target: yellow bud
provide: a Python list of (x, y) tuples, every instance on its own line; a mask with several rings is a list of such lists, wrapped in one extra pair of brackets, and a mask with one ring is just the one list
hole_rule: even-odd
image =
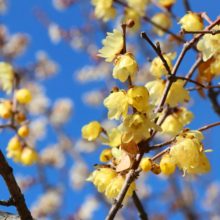
[(113, 155), (112, 154), (112, 150), (110, 149), (104, 149), (101, 153), (100, 157), (100, 161), (102, 162), (106, 162), (112, 159)]
[(160, 162), (160, 166), (161, 170), (165, 175), (169, 175), (175, 172), (175, 164), (171, 164), (170, 162), (171, 158), (169, 154), (165, 154), (165, 156), (164, 154)]
[(91, 122), (87, 125), (83, 126), (82, 131), (81, 129), (82, 133), (82, 137), (88, 140), (89, 141), (95, 140), (100, 134), (102, 130), (102, 128), (100, 124), (98, 123), (100, 122), (94, 121)]
[(28, 147), (24, 148), (21, 155), (21, 160), (19, 161), (25, 165), (31, 165), (38, 160), (38, 154), (32, 149)]
[(7, 150), (17, 150), (21, 148), (21, 146), (20, 139), (16, 136), (12, 138), (11, 138), (9, 142), (8, 143)]
[(23, 138), (27, 137), (29, 133), (29, 129), (27, 125), (25, 125), (21, 126), (18, 130), (18, 135)]
[(25, 89), (21, 89), (17, 91), (16, 96), (17, 99), (20, 104), (25, 104), (29, 103), (32, 99), (32, 96), (30, 92), (28, 91), (30, 90)]
[(19, 123), (20, 123), (26, 120), (26, 116), (24, 112), (22, 111), (21, 111), (15, 114), (15, 120)]
[(8, 109), (6, 105), (3, 104), (5, 103), (1, 103), (0, 106), (0, 116), (4, 119), (6, 119), (11, 118), (12, 114), (12, 112), (9, 108)]
[(152, 169), (151, 168), (151, 172), (157, 175), (158, 175), (162, 172), (161, 171), (160, 165), (155, 163)]
[(144, 158), (141, 160), (140, 166), (143, 171), (147, 172), (153, 168), (152, 164), (153, 166), (153, 161), (148, 157)]

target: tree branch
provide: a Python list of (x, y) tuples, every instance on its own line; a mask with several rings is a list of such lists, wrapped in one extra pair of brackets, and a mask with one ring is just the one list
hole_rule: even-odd
[(183, 0), (183, 2), (186, 12), (191, 11), (190, 6), (188, 0)]
[(212, 29), (213, 30), (201, 31), (187, 31), (184, 29), (183, 28), (180, 32), (180, 34), (199, 34), (203, 33), (206, 34), (210, 34), (215, 35), (220, 33), (220, 30)]
[(2, 200), (0, 201), (0, 205), (3, 206), (7, 206), (7, 207), (11, 206), (15, 206), (15, 203), (12, 197), (10, 197), (8, 201)]

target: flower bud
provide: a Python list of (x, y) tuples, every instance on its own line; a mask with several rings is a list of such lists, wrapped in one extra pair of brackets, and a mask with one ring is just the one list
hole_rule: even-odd
[(11, 118), (12, 114), (12, 111), (3, 103), (1, 103), (0, 106), (0, 116), (4, 119), (6, 119)]
[(17, 99), (20, 104), (25, 104), (29, 103), (32, 99), (32, 96), (30, 92), (28, 91), (30, 90), (25, 89), (21, 89), (17, 91), (16, 96)]
[(157, 175), (158, 175), (162, 172), (161, 171), (160, 165), (155, 163), (152, 169), (151, 168), (151, 172)]
[(8, 143), (7, 150), (17, 150), (21, 148), (21, 146), (20, 139), (16, 136), (12, 138), (11, 138)]
[(105, 149), (101, 152), (100, 159), (101, 162), (106, 162), (112, 159), (113, 155), (112, 154), (112, 149), (108, 148), (110, 149)]
[(130, 28), (132, 28), (135, 24), (134, 20), (130, 19), (129, 18), (126, 22), (126, 25)]
[(26, 116), (24, 112), (23, 111), (19, 111), (19, 112), (15, 114), (15, 120), (19, 123), (20, 123), (26, 120)]
[(95, 121), (90, 122), (88, 125), (83, 126), (82, 131), (81, 129), (82, 133), (82, 137), (88, 140), (89, 141), (95, 140), (100, 134), (102, 130), (102, 128), (99, 122)]
[(141, 160), (140, 166), (143, 171), (147, 172), (153, 168), (153, 164), (154, 164), (152, 160), (148, 157), (144, 158)]
[(175, 164), (172, 164), (170, 163), (171, 157), (169, 154), (164, 154), (166, 155), (163, 155), (161, 160), (160, 162), (160, 166), (161, 170), (165, 175), (169, 175), (175, 172)]
[(27, 137), (29, 133), (29, 129), (27, 125), (25, 125), (21, 126), (18, 130), (18, 135), (23, 138)]
[(31, 165), (38, 160), (38, 154), (32, 149), (28, 147), (27, 147), (23, 149), (21, 156), (20, 162), (24, 164), (25, 165)]

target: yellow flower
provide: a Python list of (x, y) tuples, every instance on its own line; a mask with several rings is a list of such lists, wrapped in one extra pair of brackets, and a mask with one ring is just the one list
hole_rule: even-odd
[(122, 156), (123, 156), (123, 150), (122, 152), (121, 147), (117, 148), (115, 147), (113, 148), (112, 149), (112, 155), (113, 155), (115, 159), (115, 163), (118, 165)]
[(16, 136), (12, 138), (9, 140), (9, 142), (7, 148), (7, 150), (17, 150), (21, 148), (21, 146), (20, 139)]
[(197, 173), (206, 174), (206, 172), (210, 172), (211, 170), (209, 162), (204, 153), (204, 147), (201, 141), (200, 140), (204, 139), (204, 136), (198, 131), (184, 131), (183, 133), (179, 135), (176, 139), (177, 140), (175, 144), (171, 146), (170, 153), (171, 157), (171, 161), (169, 161), (173, 164), (177, 164), (180, 169), (183, 169), (184, 173), (184, 177), (185, 176), (185, 172), (190, 173)]
[(127, 143), (131, 141), (132, 140), (136, 143), (138, 143), (144, 139), (145, 138), (149, 138), (150, 136), (149, 129), (153, 129), (156, 130), (161, 131), (161, 130), (160, 126), (156, 125), (151, 119), (144, 115), (138, 112), (137, 112), (133, 115), (127, 115), (123, 120), (123, 122), (120, 126), (119, 124), (119, 129), (124, 131), (124, 136), (123, 134), (122, 141), (125, 143)]
[(178, 24), (182, 24), (181, 29), (185, 29), (187, 31), (199, 31), (204, 29), (204, 25), (203, 20), (199, 15), (190, 11), (188, 11), (188, 14), (187, 14), (181, 18)]
[(163, 6), (167, 8), (171, 8), (172, 6), (176, 1), (177, 0), (159, 0), (159, 3), (163, 5)]
[(12, 105), (10, 101), (8, 100), (4, 100), (0, 105), (0, 116), (4, 119), (8, 119), (12, 117)]
[(212, 64), (211, 62), (210, 68), (209, 68), (203, 72), (205, 72), (205, 73), (209, 71), (211, 72), (211, 74), (215, 75), (215, 76), (217, 79), (220, 73), (220, 54), (216, 54), (212, 57), (214, 58)]
[(113, 33), (111, 33), (107, 32), (108, 37), (107, 35), (106, 39), (104, 39), (103, 38), (102, 43), (104, 46), (97, 52), (99, 52), (98, 56), (106, 58), (106, 60), (105, 61), (110, 63), (114, 59), (120, 54), (122, 49), (123, 49), (123, 37), (121, 32), (114, 28)]
[(16, 93), (16, 97), (19, 103), (21, 104), (25, 104), (29, 103), (32, 99), (32, 96), (29, 90), (23, 88), (23, 89), (18, 90)]
[[(163, 13), (158, 13), (154, 15), (151, 20), (155, 23), (166, 29), (170, 29), (168, 28), (172, 27), (172, 19), (171, 21), (170, 17)], [(154, 25), (153, 30), (157, 35), (158, 33), (158, 36), (162, 36), (166, 33), (164, 31), (159, 28), (155, 26)]]
[(93, 171), (87, 179), (87, 181), (93, 182), (93, 184), (97, 187), (98, 191), (102, 193), (103, 192), (105, 191), (107, 187), (116, 176), (118, 175), (116, 171), (109, 168), (103, 168)]
[(104, 149), (101, 153), (100, 157), (100, 161), (102, 162), (106, 162), (112, 159), (113, 155), (112, 154), (111, 149)]
[(136, 11), (137, 11), (140, 16), (144, 16), (145, 14), (145, 10), (146, 12), (147, 5), (149, 2), (149, 0), (126, 0), (128, 4), (128, 6), (135, 10)]
[(168, 154), (164, 154), (162, 157), (161, 161), (160, 162), (160, 166), (161, 170), (165, 175), (169, 175), (175, 172), (175, 165), (170, 163), (171, 159), (170, 155)]
[(32, 149), (28, 147), (25, 147), (22, 152), (20, 160), (21, 163), (25, 165), (31, 165), (36, 162), (37, 162), (38, 158), (38, 154)]
[(100, 134), (102, 130), (102, 128), (100, 124), (98, 123), (100, 122), (94, 121), (91, 122), (87, 125), (83, 126), (82, 131), (81, 129), (82, 133), (82, 137), (88, 140), (89, 141), (95, 140)]
[[(160, 57), (156, 57), (152, 62), (152, 64), (150, 70), (151, 73), (158, 78), (162, 77), (163, 75), (167, 75), (167, 71), (163, 64), (163, 63)], [(169, 65), (171, 72), (173, 68), (172, 59), (173, 61), (176, 57), (177, 53), (175, 52), (167, 54), (164, 53), (163, 55), (164, 59), (167, 61), (168, 67)]]
[(117, 147), (121, 144), (121, 140), (122, 132), (116, 128), (112, 128), (111, 130), (107, 131), (107, 134), (108, 138), (101, 136), (99, 137), (102, 142), (103, 140), (103, 143), (101, 144), (106, 145), (107, 145), (111, 147)]
[(133, 107), (137, 109), (137, 111), (138, 111), (142, 113), (146, 113), (148, 108), (149, 97), (149, 93), (146, 87), (142, 86), (134, 86), (128, 90), (129, 104), (133, 106)]
[(188, 91), (183, 87), (184, 83), (184, 81), (179, 79), (174, 83), (173, 83), (167, 96), (166, 102), (170, 105), (171, 108), (175, 107), (178, 104), (176, 103), (181, 103), (188, 102), (190, 100), (190, 96)]
[(153, 167), (152, 165), (155, 163), (148, 157), (144, 158), (141, 160), (140, 166), (142, 170), (146, 172), (150, 171)]
[(105, 107), (107, 107), (109, 111), (108, 114), (108, 119), (112, 120), (113, 119), (119, 120), (120, 116), (122, 117), (122, 118), (126, 116), (128, 111), (128, 101), (129, 99), (125, 91), (123, 90), (119, 90), (121, 91), (111, 93), (104, 101), (103, 103)]
[(125, 23), (128, 19), (132, 19), (133, 20), (135, 24), (131, 29), (131, 31), (136, 32), (140, 30), (141, 24), (140, 17), (138, 13), (134, 10), (127, 8), (125, 9), (125, 13), (122, 19), (122, 23)]
[[(203, 52), (203, 61), (207, 61), (209, 59), (215, 54), (219, 54), (220, 52), (220, 34), (213, 35), (211, 34), (205, 34), (203, 37), (203, 39), (200, 39), (197, 45), (197, 48), (198, 50)], [(214, 30), (220, 30), (220, 26), (219, 25), (215, 25), (217, 26), (213, 27)]]
[(113, 70), (113, 76), (115, 79), (119, 79), (121, 82), (125, 82), (127, 80), (128, 76), (130, 76), (132, 81), (135, 81), (135, 77), (136, 73), (139, 69), (137, 62), (135, 61), (135, 57), (134, 55), (130, 53), (126, 53), (126, 54), (118, 56), (116, 60), (115, 61), (115, 66)]
[(17, 132), (20, 137), (24, 138), (28, 136), (29, 134), (29, 127), (26, 125), (21, 126), (18, 130), (18, 132)]
[(161, 127), (164, 133), (168, 134), (172, 136), (175, 136), (180, 133), (184, 126), (190, 123), (194, 117), (193, 113), (189, 111), (184, 107), (180, 107), (180, 108), (175, 109), (173, 113), (172, 114), (167, 116), (163, 123)]
[(16, 162), (20, 162), (22, 153), (22, 148), (20, 147), (19, 149), (13, 150), (7, 149), (8, 152), (6, 156), (9, 158), (11, 158)]
[[(115, 177), (107, 187), (106, 190), (105, 194), (108, 198), (112, 198), (117, 197), (124, 183), (125, 179), (125, 177), (123, 176), (119, 176)], [(133, 191), (136, 190), (136, 185), (134, 181), (133, 181), (130, 186), (125, 196), (125, 200), (126, 199), (132, 196), (133, 195)]]
[(11, 93), (13, 86), (14, 73), (13, 68), (10, 64), (4, 62), (0, 62), (0, 80), (2, 81), (3, 85), (3, 91), (6, 91), (7, 94)]
[(106, 22), (110, 20), (112, 18), (113, 20), (116, 16), (117, 15), (116, 12), (115, 8), (112, 6), (113, 0), (92, 0), (92, 5), (95, 6), (95, 16), (99, 19), (103, 18), (103, 21)]

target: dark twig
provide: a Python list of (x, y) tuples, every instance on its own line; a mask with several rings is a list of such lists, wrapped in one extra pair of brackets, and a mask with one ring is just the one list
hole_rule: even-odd
[(204, 88), (206, 87), (202, 84), (189, 78), (177, 76), (176, 75), (176, 79), (180, 79), (185, 80), (198, 85), (203, 88)]
[(218, 98), (219, 92), (215, 92), (213, 87), (210, 82), (209, 86), (210, 85), (208, 89), (208, 96), (211, 102), (212, 106), (212, 107), (216, 113), (220, 116), (220, 106), (218, 100)]
[(12, 197), (10, 197), (8, 201), (2, 200), (0, 201), (0, 205), (3, 206), (7, 206), (7, 207), (11, 206), (15, 206), (15, 203)]
[(188, 91), (200, 90), (203, 89), (207, 89), (220, 88), (220, 85), (214, 85), (213, 86), (199, 87), (195, 87), (185, 89)]
[(203, 18), (211, 24), (214, 23), (212, 21), (208, 16), (206, 12), (202, 12), (204, 13), (201, 13), (201, 17)]
[(183, 0), (183, 2), (186, 12), (191, 11), (190, 6), (188, 0)]
[(184, 29), (183, 28), (181, 32), (180, 30), (180, 34), (199, 34), (203, 33), (206, 34), (210, 34), (215, 35), (220, 33), (220, 30), (212, 29), (213, 30), (201, 31), (187, 31)]
[(4, 180), (7, 186), (11, 196), (15, 204), (15, 206), (21, 219), (22, 220), (31, 220), (33, 219), (30, 212), (27, 207), (26, 202), (25, 204), (25, 199), (17, 183), (13, 174), (13, 170), (12, 169), (8, 164), (1, 150), (0, 151), (0, 173)]
[(138, 211), (138, 216), (139, 216), (141, 220), (148, 220), (148, 216), (145, 212), (142, 204), (136, 192), (137, 191), (134, 191), (132, 197), (132, 199)]

